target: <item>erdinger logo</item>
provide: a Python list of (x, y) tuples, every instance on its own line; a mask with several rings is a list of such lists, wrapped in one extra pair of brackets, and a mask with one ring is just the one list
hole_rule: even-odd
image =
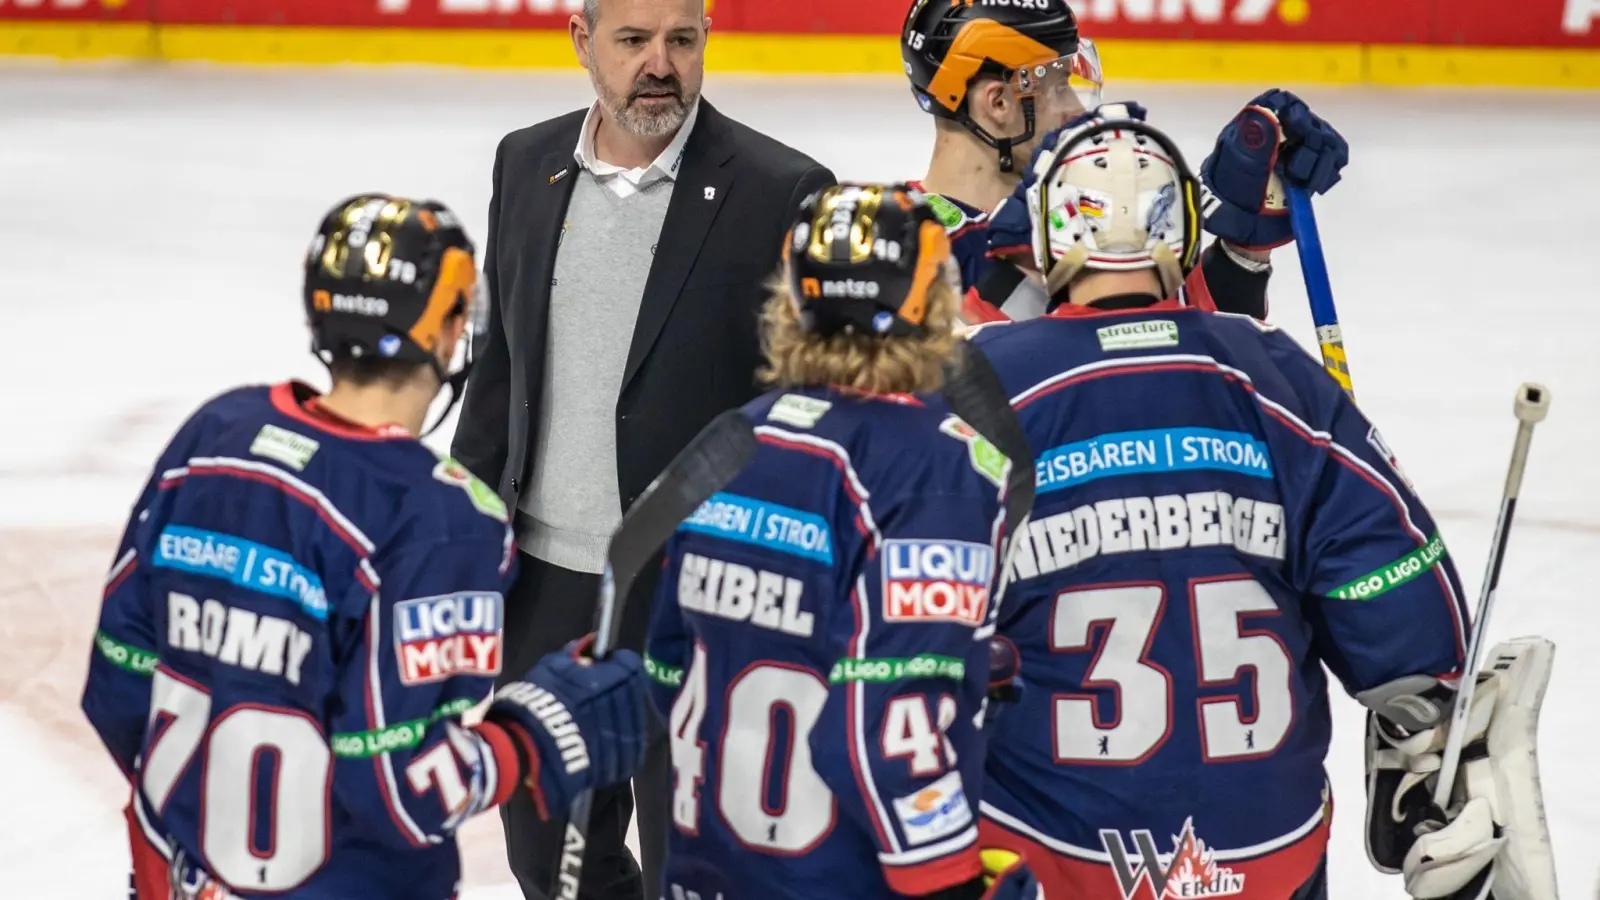
[[(1195, 835), (1191, 819), (1186, 819), (1180, 834), (1173, 837), (1174, 851), (1170, 854), (1158, 854), (1151, 831), (1143, 829), (1131, 833), (1140, 861), (1132, 863), (1119, 831), (1102, 829), (1099, 833), (1124, 900), (1135, 900), (1136, 896), (1151, 896), (1156, 900), (1193, 900), (1197, 898), (1227, 897), (1243, 893), (1245, 876), (1217, 863), (1211, 850)], [(1140, 895), (1141, 882), (1149, 882), (1149, 895)]]
[(501, 671), (502, 596), (489, 592), (464, 592), (454, 594), (414, 599), (396, 604), (394, 612), (394, 638), (401, 680), (408, 685), (438, 682), (457, 674), (493, 676)]

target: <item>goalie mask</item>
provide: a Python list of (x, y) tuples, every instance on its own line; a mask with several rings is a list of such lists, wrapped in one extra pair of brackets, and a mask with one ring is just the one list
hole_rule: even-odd
[[(478, 282), (474, 246), (457, 217), (439, 201), (420, 201), (380, 194), (354, 196), (336, 205), (324, 218), (307, 254), (303, 301), (313, 339), (312, 352), (327, 365), (338, 359), (389, 359), (429, 366), (451, 393), (441, 421), (459, 397), (469, 371), (472, 339), (484, 330), (488, 307)], [(448, 372), (438, 356), (446, 320), (465, 313), (468, 322)]]
[(785, 243), (784, 260), (789, 290), (802, 326), (807, 332), (826, 336), (840, 333), (890, 337), (922, 334), (935, 280), (948, 279), (951, 249), (946, 231), (920, 194), (902, 185), (839, 184), (806, 198)]
[(1053, 147), (1041, 147), (1034, 164), (1039, 177), (1029, 192), (1035, 260), (1052, 297), (1058, 294), (1083, 272), (1156, 270), (1164, 297), (1174, 296), (1198, 260), (1201, 234), (1200, 187), (1176, 145), (1164, 133), (1130, 116), (1119, 103), (1098, 108), (1094, 117), (1062, 133)]

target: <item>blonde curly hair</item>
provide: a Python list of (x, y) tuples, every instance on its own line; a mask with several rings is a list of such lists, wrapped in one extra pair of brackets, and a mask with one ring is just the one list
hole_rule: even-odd
[(836, 386), (871, 393), (931, 393), (943, 387), (945, 364), (956, 357), (958, 294), (948, 278), (936, 278), (928, 290), (928, 303), (921, 335), (890, 337), (855, 334), (818, 335), (805, 331), (785, 268), (768, 282), (770, 295), (761, 312), (762, 347), (768, 364), (757, 374), (764, 384), (775, 387)]

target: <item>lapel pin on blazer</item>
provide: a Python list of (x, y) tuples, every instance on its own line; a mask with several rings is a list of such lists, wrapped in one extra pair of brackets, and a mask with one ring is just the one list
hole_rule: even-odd
[(704, 196), (707, 201), (715, 200), (716, 194), (716, 187), (704, 187)]
[(551, 176), (548, 181), (548, 185), (554, 185), (568, 174), (569, 170), (568, 168), (563, 168), (563, 169)]

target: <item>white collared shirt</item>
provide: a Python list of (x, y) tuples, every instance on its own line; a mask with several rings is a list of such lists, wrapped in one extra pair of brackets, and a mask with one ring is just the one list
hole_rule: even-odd
[(698, 98), (672, 141), (648, 167), (626, 169), (598, 159), (595, 154), (595, 136), (600, 123), (600, 106), (597, 100), (585, 118), (574, 156), (579, 165), (592, 173), (598, 183), (606, 186), (619, 197), (627, 198), (659, 180), (675, 178), (680, 168), (685, 147), (698, 118), (699, 102)]

